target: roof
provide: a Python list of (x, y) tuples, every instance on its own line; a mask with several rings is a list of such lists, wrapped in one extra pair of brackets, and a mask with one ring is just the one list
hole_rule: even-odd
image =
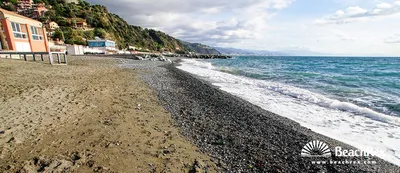
[[(23, 19), (26, 23), (30, 22), (31, 25), (33, 21), (36, 25), (37, 26), (42, 24), (41, 23), (41, 22), (24, 16), (22, 15), (17, 14), (17, 13), (10, 11), (0, 8), (0, 18), (18, 18)], [(38, 26), (40, 27), (42, 26)]]
[(116, 43), (114, 41), (108, 40), (88, 40), (88, 42), (105, 42), (106, 41)]
[(86, 22), (86, 19), (75, 17), (76, 18), (73, 18), (67, 19), (71, 21), (75, 20), (77, 22)]

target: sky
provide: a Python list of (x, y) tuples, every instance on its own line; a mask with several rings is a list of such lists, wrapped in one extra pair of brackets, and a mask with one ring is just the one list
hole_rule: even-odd
[(256, 50), (282, 51), (289, 50), (309, 51), (332, 55), (367, 55), (400, 56), (400, 0), (111, 0), (87, 0), (93, 4), (99, 4), (107, 6), (109, 11), (123, 17), (129, 24), (160, 30), (177, 38), (186, 41), (206, 44), (212, 46)]

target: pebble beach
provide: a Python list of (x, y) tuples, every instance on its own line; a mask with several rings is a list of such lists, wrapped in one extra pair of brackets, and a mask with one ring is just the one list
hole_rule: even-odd
[[(179, 64), (180, 59), (175, 59), (175, 64), (157, 64), (157, 67), (146, 61), (138, 61), (121, 60), (122, 68), (147, 69), (147, 73), (140, 73), (141, 79), (147, 82), (152, 89), (156, 91), (164, 106), (171, 114), (176, 126), (180, 129), (180, 133), (206, 153), (212, 157), (212, 161), (224, 172), (399, 172), (400, 167), (376, 157), (364, 158), (361, 161), (375, 161), (377, 164), (354, 164), (340, 165), (330, 164), (324, 165), (312, 164), (313, 158), (302, 158), (300, 153), (304, 145), (313, 140), (325, 141), (334, 146), (341, 146), (346, 149), (356, 149), (351, 146), (312, 131), (289, 119), (265, 110), (246, 101), (221, 90), (198, 77), (176, 68)], [(358, 161), (359, 158), (347, 158), (333, 157), (331, 161)], [(328, 161), (330, 159), (320, 159)]]
[[(303, 146), (312, 140), (321, 140), (349, 149), (353, 147), (314, 132), (293, 121), (255, 106), (244, 100), (223, 91), (197, 77), (177, 69), (180, 59), (171, 58), (175, 63), (146, 61), (90, 56), (92, 57), (71, 57), (68, 66), (52, 66), (42, 63), (0, 59), (0, 148), (0, 172), (39, 172), (44, 171), (63, 172), (400, 172), (399, 167), (376, 157), (363, 159), (377, 162), (372, 165), (337, 165), (329, 164), (323, 165), (311, 164), (312, 159), (299, 156)], [(333, 156), (332, 160), (339, 161), (344, 159)]]

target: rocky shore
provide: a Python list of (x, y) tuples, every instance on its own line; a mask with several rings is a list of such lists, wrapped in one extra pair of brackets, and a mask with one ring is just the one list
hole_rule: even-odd
[(204, 54), (189, 54), (187, 55), (180, 55), (180, 57), (190, 58), (199, 59), (228, 59), (232, 58), (232, 56), (226, 55), (220, 55)]
[[(96, 56), (101, 57), (105, 57), (120, 58), (138, 60), (143, 60), (158, 61), (162, 61), (171, 62), (170, 58), (174, 58), (173, 59), (177, 57), (182, 58), (202, 59), (228, 59), (232, 58), (232, 56), (226, 55), (222, 55), (202, 54), (172, 54), (168, 55), (154, 54), (120, 54), (118, 55), (95, 55), (95, 57)], [(94, 57), (93, 55), (84, 55), (89, 57), (91, 56)]]
[[(212, 161), (225, 172), (400, 172), (399, 167), (376, 157), (360, 158), (346, 158), (334, 156), (330, 158), (302, 158), (300, 154), (303, 147), (309, 142), (315, 140), (323, 141), (332, 146), (340, 146), (345, 149), (356, 149), (350, 146), (322, 135), (315, 133), (293, 121), (262, 109), (228, 93), (222, 91), (208, 83), (174, 67), (176, 64), (155, 63), (139, 61), (121, 60), (122, 66), (126, 68), (142, 69), (146, 73), (141, 73), (141, 77), (156, 91), (164, 106), (172, 115), (176, 126), (180, 129), (180, 133), (199, 147), (201, 151), (207, 153), (212, 157)], [(329, 161), (375, 161), (377, 164), (329, 164)], [(312, 164), (312, 161), (327, 161), (328, 164)]]

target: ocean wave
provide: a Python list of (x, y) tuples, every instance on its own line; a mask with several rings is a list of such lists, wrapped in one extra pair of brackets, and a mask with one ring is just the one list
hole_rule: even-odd
[[(271, 90), (275, 92), (311, 103), (316, 104), (323, 107), (333, 109), (354, 113), (357, 115), (361, 115), (377, 121), (394, 124), (400, 126), (399, 118), (384, 114), (373, 110), (369, 108), (359, 106), (352, 103), (339, 101), (339, 100), (332, 99), (320, 94), (314, 93), (310, 91), (292, 86), (285, 84), (274, 82), (254, 79), (246, 79), (245, 84), (258, 86), (260, 88)], [(224, 66), (220, 67), (216, 67), (211, 64), (213, 63), (203, 61), (193, 60), (183, 60), (188, 64), (201, 68), (213, 70), (218, 70), (224, 72), (228, 72), (232, 74), (241, 74), (243, 71), (233, 68)]]
[(277, 82), (256, 79), (224, 72), (220, 71), (209, 62), (188, 59), (183, 61), (178, 68), (203, 78), (225, 91), (242, 98), (264, 109), (285, 117), (289, 118), (314, 131), (354, 146), (358, 148), (366, 148), (371, 147), (384, 152), (377, 156), (400, 166), (400, 147), (398, 144), (400, 141), (400, 118), (380, 113), (368, 108), (330, 98), (324, 95), (312, 92), (308, 90)]
[(188, 59), (183, 60), (185, 63), (186, 64), (194, 66), (201, 68), (208, 69), (212, 69), (215, 67), (212, 64), (212, 63), (204, 61), (199, 61)]
[(257, 81), (259, 87), (266, 88), (273, 91), (305, 101), (316, 104), (323, 107), (345, 111), (358, 114), (369, 118), (377, 121), (381, 121), (387, 123), (395, 124), (400, 126), (399, 118), (377, 112), (371, 109), (359, 106), (352, 103), (331, 99), (325, 96), (311, 92), (307, 90), (294, 87), (282, 84), (271, 82)]

